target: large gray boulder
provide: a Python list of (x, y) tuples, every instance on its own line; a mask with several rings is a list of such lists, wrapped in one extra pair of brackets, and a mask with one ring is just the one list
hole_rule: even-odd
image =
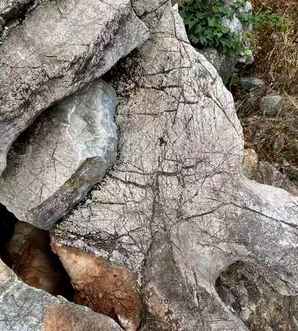
[(117, 129), (114, 121), (117, 99), (115, 92), (108, 84), (100, 81), (43, 113), (37, 122), (29, 128), (27, 132), (18, 139), (8, 157), (8, 166), (0, 179), (0, 202), (4, 205), (21, 221), (30, 223), (40, 228), (48, 229), (78, 202), (90, 190), (92, 186), (103, 178), (107, 170), (113, 163), (116, 157), (117, 147)]
[(122, 329), (110, 318), (93, 312), (85, 307), (71, 304), (61, 297), (56, 297), (52, 296), (46, 292), (32, 288), (20, 281), (12, 271), (4, 265), (0, 259), (0, 331), (52, 331), (56, 330), (65, 331), (121, 331)]
[[(216, 278), (235, 261), (244, 261), (260, 267), (274, 280), (273, 284), (281, 294), (298, 295), (298, 213), (298, 199), (283, 190), (259, 184), (244, 177), (241, 170), (243, 155), (243, 134), (236, 113), (232, 96), (225, 88), (215, 68), (189, 44), (182, 21), (177, 12), (168, 4), (160, 23), (147, 43), (114, 71), (118, 73), (118, 79), (112, 79), (118, 95), (122, 98), (118, 108), (117, 120), (120, 130), (119, 159), (104, 181), (94, 189), (86, 201), (71, 212), (52, 234), (52, 246), (69, 272), (73, 285), (83, 297), (102, 297), (109, 285), (104, 290), (99, 286), (102, 275), (95, 275), (90, 283), (87, 270), (107, 268), (115, 270), (120, 267), (127, 271), (117, 275), (123, 282), (129, 278), (133, 280), (131, 286), (120, 290), (128, 295), (137, 289), (144, 302), (144, 309), (135, 299), (135, 311), (146, 311), (142, 330), (218, 330), (248, 330), (244, 323), (229, 310), (218, 296), (215, 287)], [(126, 330), (136, 331), (135, 315), (119, 313), (122, 320), (128, 321)], [(111, 285), (110, 304), (118, 307), (120, 303), (115, 288)], [(86, 274), (83, 269), (74, 268), (75, 263), (85, 266)], [(87, 303), (95, 310), (96, 305), (92, 299)]]
[[(62, 2), (52, 1), (42, 2), (14, 27), (10, 31), (0, 46), (0, 175), (6, 167), (6, 155), (12, 144), (22, 131), (28, 127), (41, 112), (56, 102), (84, 87), (88, 83), (101, 76), (106, 72), (121, 58), (143, 43), (149, 36), (148, 29), (140, 19), (136, 16), (129, 0), (108, 0), (104, 1), (90, 0), (66, 0)], [(6, 8), (10, 9), (10, 2), (5, 1), (0, 13), (4, 13)], [(16, 8), (25, 1), (15, 1), (11, 8)]]

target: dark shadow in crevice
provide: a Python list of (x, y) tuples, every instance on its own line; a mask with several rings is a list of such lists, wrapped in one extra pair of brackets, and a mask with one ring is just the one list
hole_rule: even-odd
[(50, 236), (49, 232), (38, 229), (26, 223), (18, 222), (14, 215), (7, 211), (5, 207), (0, 204), (0, 257), (19, 277), (22, 280), (30, 286), (44, 290), (55, 296), (59, 295), (65, 297), (68, 301), (73, 301), (74, 295), (74, 291), (72, 287), (70, 279), (57, 256), (52, 251), (50, 245)]
[(14, 215), (7, 210), (6, 207), (1, 204), (0, 205), (0, 258), (6, 263), (8, 262), (8, 258), (6, 249), (6, 245), (11, 239), (14, 233), (15, 228), (15, 224), (16, 224), (18, 220), (16, 219)]
[(283, 296), (277, 290), (279, 282), (274, 282), (273, 278), (268, 279), (268, 273), (263, 271), (259, 268), (252, 264), (241, 262), (237, 262), (231, 266), (219, 276), (216, 282), (216, 289), (223, 302), (230, 308), (232, 312), (240, 318), (247, 326), (250, 331), (298, 331), (298, 297)]

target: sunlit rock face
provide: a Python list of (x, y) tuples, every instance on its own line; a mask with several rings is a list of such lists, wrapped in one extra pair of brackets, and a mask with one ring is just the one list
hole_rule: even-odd
[(114, 90), (107, 84), (103, 82), (98, 82), (77, 94), (67, 99), (52, 109), (47, 110), (25, 134), (20, 137), (9, 154), (8, 167), (0, 179), (0, 200), (19, 220), (31, 223), (38, 227), (46, 229), (50, 227), (78, 202), (82, 199), (91, 187), (102, 179), (108, 169), (115, 160), (117, 148), (117, 130), (114, 119), (117, 100)]
[(61, 246), (87, 251), (91, 255), (102, 257), (111, 264), (125, 267), (138, 279), (147, 312), (143, 330), (247, 330), (246, 325), (222, 301), (216, 292), (215, 283), (221, 272), (236, 261), (245, 261), (264, 266), (268, 272), (285, 283), (279, 290), (294, 296), (298, 291), (297, 239), (297, 213), (298, 199), (285, 191), (248, 180), (242, 175), (243, 143), (242, 129), (237, 118), (233, 100), (213, 66), (189, 44), (182, 21), (177, 12), (168, 6), (150, 41), (120, 64), (109, 76), (121, 100), (118, 108), (117, 119), (120, 135), (118, 161), (102, 183), (93, 189), (87, 200), (72, 211), (54, 231), (53, 238)]
[(1, 18), (5, 11), (11, 11), (16, 22), (15, 27), (11, 29), (0, 45), (0, 149), (0, 175), (6, 167), (6, 156), (11, 145), (19, 135), (23, 131), (30, 125), (39, 114), (54, 103), (77, 91), (104, 74), (119, 60), (135, 48), (141, 45), (149, 36), (148, 30), (144, 23), (136, 16), (129, 0), (109, 0), (105, 1), (89, 0), (83, 0), (77, 1), (67, 0), (60, 3), (53, 1), (44, 1), (25, 15), (23, 11), (18, 14), (18, 8), (22, 8), (21, 1), (5, 1), (3, 8), (1, 0), (0, 14)]
[[(242, 168), (243, 152), (243, 140), (242, 129), (237, 118), (232, 96), (225, 88), (219, 75), (212, 65), (189, 44), (181, 17), (167, 0), (154, 1), (136, 0), (131, 2), (133, 15), (143, 20), (150, 31), (150, 38), (134, 52), (118, 63), (103, 79), (114, 88), (118, 103), (116, 115), (118, 130), (118, 157), (102, 179), (82, 201), (71, 210), (51, 232), (52, 247), (66, 270), (76, 291), (76, 301), (95, 309), (97, 313), (75, 306), (61, 307), (61, 300), (21, 283), (5, 266), (0, 265), (0, 314), (3, 327), (25, 331), (35, 329), (58, 330), (117, 330), (120, 326), (127, 331), (195, 331), (248, 331), (246, 320), (237, 315), (219, 293), (216, 283), (222, 273), (235, 263), (247, 263), (263, 269), (271, 286), (284, 296), (295, 296), (298, 292), (297, 236), (298, 222), (297, 215), (298, 199), (284, 190), (260, 184), (244, 177)], [(60, 210), (56, 208), (38, 208), (45, 224), (52, 216), (47, 210)], [(92, 75), (93, 58), (82, 68)], [(59, 205), (73, 200), (56, 199)], [(75, 121), (76, 129), (81, 121)]]

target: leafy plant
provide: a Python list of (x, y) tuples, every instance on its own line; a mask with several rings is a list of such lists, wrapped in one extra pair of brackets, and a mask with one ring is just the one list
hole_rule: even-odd
[(236, 16), (243, 25), (252, 25), (253, 27), (262, 25), (271, 24), (280, 29), (283, 23), (281, 17), (272, 14), (268, 11), (259, 13), (254, 15), (243, 11), (245, 0), (240, 0), (236, 1), (230, 6), (225, 5), (224, 0), (190, 0), (180, 4), (180, 12), (183, 18), (190, 41), (196, 47), (201, 48), (205, 48), (209, 47), (217, 49), (221, 53), (238, 56), (247, 54), (247, 39), (237, 32), (234, 32), (224, 23), (228, 20), (232, 20)]

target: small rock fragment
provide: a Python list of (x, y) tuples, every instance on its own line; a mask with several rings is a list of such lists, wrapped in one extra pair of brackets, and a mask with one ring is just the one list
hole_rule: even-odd
[(255, 94), (261, 94), (265, 92), (266, 86), (264, 81), (258, 78), (252, 77), (241, 77), (240, 80), (240, 85), (243, 90), (247, 92), (252, 92)]
[(277, 115), (282, 109), (282, 105), (283, 99), (281, 96), (277, 95), (269, 95), (271, 96), (267, 96), (263, 97), (260, 103), (260, 109), (261, 111), (264, 115), (273, 116)]
[(89, 310), (85, 310), (80, 307), (75, 305), (65, 304), (54, 304), (47, 307), (46, 312), (43, 323), (44, 331), (120, 331), (123, 329), (114, 322), (114, 321), (106, 316), (100, 315), (94, 312)]

